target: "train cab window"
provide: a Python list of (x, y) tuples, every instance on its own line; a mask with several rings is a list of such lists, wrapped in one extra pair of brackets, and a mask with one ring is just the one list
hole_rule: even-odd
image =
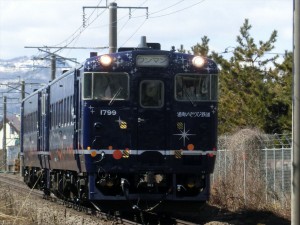
[(127, 100), (129, 97), (129, 77), (127, 73), (85, 73), (84, 80), (84, 99), (92, 99), (105, 101), (106, 100)]
[(92, 98), (92, 74), (88, 73), (84, 75), (84, 83), (83, 81), (84, 86), (83, 90), (84, 90), (83, 92), (84, 98)]
[(210, 75), (188, 74), (179, 74), (175, 76), (175, 99), (179, 101), (200, 101), (211, 100), (211, 79)]
[(164, 102), (164, 84), (162, 81), (158, 80), (143, 80), (140, 84), (140, 105), (145, 108), (160, 108), (163, 106)]

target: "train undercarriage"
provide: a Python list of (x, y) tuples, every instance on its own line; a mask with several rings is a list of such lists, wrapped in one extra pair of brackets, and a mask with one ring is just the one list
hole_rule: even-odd
[(162, 210), (166, 211), (169, 207), (173, 207), (177, 204), (181, 207), (186, 201), (190, 205), (198, 205), (202, 202), (206, 201), (209, 195), (209, 184), (209, 175), (203, 174), (173, 174), (175, 173), (166, 174), (150, 171), (144, 171), (137, 173), (126, 174), (116, 173), (96, 173), (92, 174), (84, 173), (80, 174), (74, 171), (52, 170), (26, 167), (23, 171), (24, 181), (31, 188), (38, 189), (44, 192), (45, 196), (55, 195), (58, 198), (80, 205), (88, 205), (92, 204), (103, 210), (109, 209), (122, 210), (138, 210), (143, 211)]

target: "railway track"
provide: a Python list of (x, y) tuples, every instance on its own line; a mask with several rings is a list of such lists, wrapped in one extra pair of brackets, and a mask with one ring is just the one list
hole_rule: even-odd
[(0, 180), (2, 184), (4, 184), (9, 185), (10, 189), (13, 189), (17, 191), (21, 191), (27, 193), (29, 193), (38, 197), (44, 197), (44, 196), (43, 192), (33, 189), (31, 189), (23, 182), (21, 177), (18, 175), (14, 175), (6, 173), (0, 173)]
[(26, 185), (24, 183), (19, 175), (8, 174), (4, 173), (0, 173), (0, 178), (1, 186), (6, 185), (11, 190), (20, 193), (24, 193), (21, 195), (28, 195), (36, 197), (44, 201), (48, 201), (55, 202), (55, 204), (61, 205), (68, 209), (80, 214), (83, 218), (88, 216), (88, 218), (92, 217), (99, 222), (98, 224), (103, 224), (102, 221), (108, 222), (108, 224), (133, 225), (146, 224), (150, 225), (151, 224), (179, 225), (192, 225), (196, 223), (194, 223), (170, 217), (163, 215), (158, 215), (154, 213), (146, 213), (140, 212), (132, 214), (126, 213), (127, 214), (122, 214), (118, 212), (103, 212), (96, 207), (90, 206), (92, 207), (81, 206), (59, 199), (55, 197), (46, 197), (42, 191), (31, 189)]

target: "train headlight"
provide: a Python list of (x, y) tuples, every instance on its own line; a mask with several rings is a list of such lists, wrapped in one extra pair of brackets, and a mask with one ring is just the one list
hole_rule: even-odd
[(192, 64), (196, 67), (199, 68), (203, 66), (205, 62), (205, 59), (203, 57), (199, 56), (195, 56), (192, 60)]
[(99, 60), (101, 65), (105, 67), (109, 66), (109, 64), (110, 66), (112, 62), (112, 58), (108, 55), (102, 55)]

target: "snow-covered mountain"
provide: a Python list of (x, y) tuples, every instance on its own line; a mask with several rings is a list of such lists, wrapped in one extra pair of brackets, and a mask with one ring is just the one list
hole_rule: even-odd
[[(27, 96), (35, 90), (39, 88), (43, 85), (48, 83), (51, 79), (51, 62), (47, 59), (30, 57), (24, 56), (6, 60), (0, 58), (0, 121), (2, 117), (3, 96), (7, 96), (7, 111), (10, 113), (19, 113), (19, 107), (21, 106), (15, 103), (20, 102), (19, 98), (21, 97), (21, 81), (25, 81), (25, 91)], [(57, 60), (56, 63), (56, 76), (60, 76), (65, 69), (70, 69), (71, 66), (67, 63), (63, 61)]]
[(0, 72), (7, 73), (18, 71), (26, 72), (27, 71), (33, 67), (37, 65), (43, 65), (44, 63), (43, 61), (39, 60), (35, 60), (28, 58), (30, 57), (22, 56), (24, 57), (19, 57), (7, 60), (1, 60), (0, 58)]
[[(50, 80), (50, 60), (41, 58), (23, 56), (7, 60), (0, 59), (0, 76), (1, 80), (6, 79), (13, 79), (17, 78), (25, 81), (35, 79), (46, 81), (44, 80)], [(69, 64), (63, 61), (57, 60), (56, 63), (57, 70), (56, 73), (58, 77), (62, 70), (66, 68), (70, 68)]]

